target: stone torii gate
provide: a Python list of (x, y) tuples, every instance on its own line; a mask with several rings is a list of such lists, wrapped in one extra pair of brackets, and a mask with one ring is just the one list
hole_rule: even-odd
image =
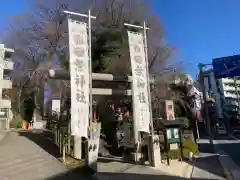
[(0, 44), (0, 110), (1, 112), (4, 111), (6, 112), (5, 117), (6, 115), (6, 119), (5, 123), (4, 128), (8, 129), (9, 127), (9, 122), (12, 117), (11, 106), (11, 100), (9, 99), (4, 99), (3, 94), (3, 89), (11, 89), (12, 87), (12, 82), (9, 77), (8, 74), (5, 77), (5, 72), (9, 72), (9, 71), (13, 70), (13, 65), (14, 65), (11, 59), (12, 54), (13, 56), (14, 50), (12, 49), (6, 48), (5, 49), (4, 44)]

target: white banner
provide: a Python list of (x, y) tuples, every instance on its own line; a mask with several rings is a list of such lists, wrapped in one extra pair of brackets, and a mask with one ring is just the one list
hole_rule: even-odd
[(61, 105), (60, 102), (61, 104), (60, 100), (55, 100), (57, 99), (53, 100), (52, 101), (52, 111), (53, 111), (58, 114), (60, 113), (60, 109)]
[(165, 104), (166, 114), (166, 119), (169, 120), (175, 120), (174, 108), (174, 104), (173, 100), (165, 100)]
[(129, 43), (130, 55), (132, 72), (133, 82), (132, 88), (133, 92), (133, 101), (134, 109), (133, 107), (134, 115), (134, 120), (138, 122), (136, 122), (136, 127), (138, 131), (148, 132), (149, 133), (150, 120), (150, 116), (148, 86), (147, 77), (148, 79), (147, 72), (147, 66), (144, 48), (143, 34), (141, 33), (137, 33), (129, 31), (128, 32)]
[(89, 50), (88, 43), (87, 24), (83, 22), (76, 21), (69, 19), (68, 23), (69, 27), (69, 46), (70, 62), (71, 96), (71, 129), (72, 135), (83, 137), (88, 137), (89, 117), (89, 60), (89, 56), (88, 52)]

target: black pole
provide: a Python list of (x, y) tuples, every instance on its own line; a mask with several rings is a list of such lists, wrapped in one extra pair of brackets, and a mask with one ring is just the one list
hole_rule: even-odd
[(203, 95), (204, 104), (203, 102), (204, 108), (205, 120), (206, 124), (209, 137), (209, 141), (210, 145), (213, 145), (213, 138), (212, 133), (210, 120), (208, 111), (207, 102), (207, 98), (205, 86), (204, 81), (204, 74), (202, 68), (202, 66), (199, 66), (199, 70), (200, 70), (199, 74), (200, 78), (200, 83)]

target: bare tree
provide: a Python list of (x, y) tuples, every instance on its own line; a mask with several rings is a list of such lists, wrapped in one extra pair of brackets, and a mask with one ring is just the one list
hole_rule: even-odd
[[(24, 72), (28, 80), (20, 80), (19, 89), (27, 82), (32, 83), (31, 87), (37, 86), (41, 86), (45, 83), (35, 80), (43, 77), (35, 72), (39, 70), (43, 71), (53, 67), (53, 56), (57, 54), (60, 57), (61, 65), (64, 69), (68, 63), (68, 36), (67, 17), (62, 10), (68, 10), (77, 12), (86, 13), (90, 7), (93, 15), (97, 16), (97, 19), (92, 22), (93, 48), (93, 70), (99, 72), (105, 72), (119, 74), (130, 74), (130, 66), (127, 33), (127, 29), (123, 25), (125, 22), (137, 24), (142, 24), (144, 20), (150, 29), (148, 33), (148, 46), (149, 66), (150, 72), (157, 72), (170, 64), (170, 57), (174, 49), (169, 47), (166, 42), (164, 36), (163, 28), (159, 21), (158, 17), (151, 12), (151, 4), (144, 0), (54, 0), (38, 0), (32, 1), (28, 0), (29, 8), (27, 12), (16, 15), (12, 19), (11, 27), (7, 41), (16, 51), (14, 58), (18, 65), (15, 69), (13, 76), (17, 82), (20, 73)], [(82, 17), (72, 17), (77, 20), (82, 20)], [(34, 77), (28, 74), (34, 75), (39, 75)], [(161, 68), (154, 69), (156, 66)], [(34, 91), (39, 88), (33, 88)], [(166, 75), (161, 77), (165, 78)], [(23, 77), (22, 79), (27, 79)]]
[[(108, 61), (109, 66), (120, 63), (110, 62), (111, 61), (118, 61), (115, 59), (125, 59), (128, 61), (129, 57), (128, 46), (126, 39), (126, 28), (124, 28), (123, 23), (125, 22), (141, 24), (145, 20), (150, 28), (148, 35), (149, 57), (149, 65), (151, 69), (156, 63), (161, 63), (162, 67), (168, 64), (166, 60), (171, 54), (172, 50), (166, 43), (164, 37), (163, 28), (159, 21), (159, 19), (151, 13), (151, 6), (145, 0), (72, 0), (68, 1), (62, 0), (54, 0), (50, 1), (44, 0), (35, 0), (34, 2), (30, 1), (31, 7), (28, 13), (18, 15), (13, 19), (10, 36), (18, 42), (14, 42), (15, 49), (22, 51), (16, 54), (22, 58), (29, 60), (24, 66), (28, 66), (30, 63), (37, 64), (41, 61), (45, 60), (49, 61), (48, 66), (51, 66), (51, 58), (52, 54), (62, 52), (67, 53), (68, 45), (67, 22), (62, 10), (71, 10), (79, 12), (87, 12), (88, 8), (92, 8), (92, 13), (97, 16), (97, 20), (93, 21), (93, 40), (103, 37), (104, 33), (109, 33), (109, 30), (114, 30), (119, 35), (123, 36), (123, 38), (118, 37), (117, 42), (122, 41), (119, 46), (115, 48), (115, 52), (105, 57)], [(79, 19), (79, 17), (74, 17), (74, 19)], [(109, 41), (112, 39), (106, 39)]]

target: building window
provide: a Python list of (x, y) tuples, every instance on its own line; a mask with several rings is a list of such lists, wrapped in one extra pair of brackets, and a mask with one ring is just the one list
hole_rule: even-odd
[(3, 72), (3, 79), (6, 80), (10, 80), (11, 78), (11, 71), (13, 70), (4, 69)]

